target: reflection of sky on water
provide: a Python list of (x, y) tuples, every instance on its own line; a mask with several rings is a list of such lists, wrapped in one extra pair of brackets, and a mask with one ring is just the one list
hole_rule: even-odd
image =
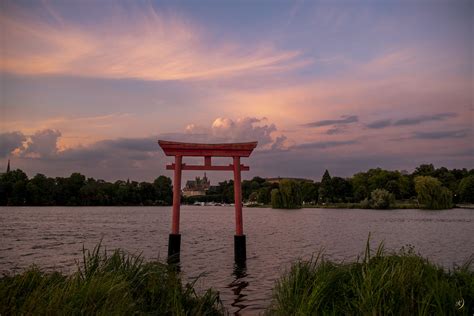
[[(235, 266), (233, 244), (234, 226), (234, 209), (230, 207), (203, 207), (183, 206), (181, 216), (182, 251), (180, 266), (184, 279), (191, 282), (198, 278), (196, 285), (198, 289), (214, 288), (220, 291), (220, 296), (230, 313), (254, 314), (268, 306), (275, 280), (298, 258), (308, 259), (323, 248), (326, 259), (339, 261), (355, 260), (364, 249), (370, 231), (373, 249), (383, 240), (387, 250), (397, 250), (409, 244), (415, 246), (415, 251), (448, 268), (464, 262), (473, 252), (468, 247), (474, 239), (474, 212), (466, 209), (455, 209), (443, 211), (401, 210), (378, 211), (373, 210), (329, 209), (276, 210), (257, 208), (244, 208), (244, 232), (247, 237), (247, 261), (244, 267)], [(103, 245), (110, 249), (119, 247), (135, 253), (142, 253), (147, 260), (158, 259), (166, 260), (171, 208), (167, 207), (106, 207), (72, 208), (65, 207), (17, 208), (1, 207), (0, 212), (0, 272), (17, 271), (34, 263), (47, 270), (58, 269), (66, 272), (76, 269), (75, 260), (81, 260), (82, 246), (91, 249), (103, 238)]]

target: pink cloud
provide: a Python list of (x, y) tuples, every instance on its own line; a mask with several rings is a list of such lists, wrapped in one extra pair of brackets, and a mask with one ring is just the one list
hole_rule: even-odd
[(65, 21), (56, 13), (53, 14), (57, 24), (48, 23), (37, 19), (34, 15), (23, 12), (5, 12), (1, 14), (3, 33), (4, 51), (1, 71), (30, 75), (66, 75), (107, 78), (130, 78), (146, 80), (195, 80), (228, 77), (249, 73), (271, 73), (277, 71), (286, 71), (308, 65), (311, 61), (302, 57), (301, 52), (294, 50), (282, 50), (275, 48), (272, 43), (264, 42), (254, 45), (242, 44), (231, 41), (215, 41), (209, 32), (191, 21), (176, 14), (156, 12), (151, 5), (144, 7), (136, 7), (127, 11), (119, 7), (110, 8), (111, 17), (94, 29), (88, 28)]

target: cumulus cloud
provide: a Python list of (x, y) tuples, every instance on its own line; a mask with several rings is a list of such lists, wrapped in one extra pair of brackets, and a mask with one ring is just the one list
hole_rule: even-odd
[(0, 157), (5, 157), (9, 155), (14, 151), (19, 149), (22, 148), (23, 144), (26, 140), (26, 138), (24, 134), (20, 132), (16, 131), (14, 132), (9, 132), (0, 134)]
[(29, 139), (26, 144), (26, 147), (21, 151), (21, 155), (28, 157), (40, 158), (51, 157), (57, 154), (58, 150), (57, 143), (61, 133), (57, 130), (46, 129), (46, 130), (37, 131), (36, 133), (29, 137)]
[[(276, 140), (273, 139), (271, 134), (277, 131), (275, 124), (265, 124), (266, 118), (245, 117), (234, 120), (229, 118), (217, 117), (208, 129), (208, 127), (197, 126), (193, 124), (187, 126), (186, 131), (189, 136), (199, 136), (209, 142), (234, 142), (257, 141), (259, 142), (259, 147), (271, 146)], [(283, 139), (279, 139), (279, 143), (283, 143)]]

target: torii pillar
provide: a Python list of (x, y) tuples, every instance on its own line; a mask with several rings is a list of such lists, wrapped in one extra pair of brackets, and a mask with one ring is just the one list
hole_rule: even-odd
[[(165, 166), (169, 170), (174, 170), (173, 189), (173, 208), (171, 232), (169, 236), (168, 253), (168, 260), (174, 262), (179, 261), (181, 238), (179, 231), (180, 213), (181, 185), (181, 178), (182, 170), (192, 170), (233, 171), (234, 175), (234, 192), (236, 229), (234, 239), (234, 256), (236, 262), (242, 262), (246, 260), (246, 238), (243, 232), (242, 201), (241, 186), (241, 171), (248, 171), (250, 167), (240, 164), (240, 157), (249, 157), (254, 148), (257, 146), (257, 142), (220, 144), (209, 144), (189, 143), (175, 142), (159, 140), (158, 143), (166, 155), (175, 157), (175, 163)], [(182, 162), (182, 158), (186, 156), (199, 156), (204, 157), (204, 165), (187, 165)], [(233, 164), (226, 165), (212, 165), (212, 157), (233, 157)]]

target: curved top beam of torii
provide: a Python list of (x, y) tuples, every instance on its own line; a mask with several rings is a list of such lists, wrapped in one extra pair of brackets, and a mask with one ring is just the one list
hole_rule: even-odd
[(249, 157), (253, 150), (257, 147), (257, 142), (235, 143), (208, 144), (196, 143), (190, 143), (159, 140), (158, 143), (167, 156), (203, 156), (226, 157)]

